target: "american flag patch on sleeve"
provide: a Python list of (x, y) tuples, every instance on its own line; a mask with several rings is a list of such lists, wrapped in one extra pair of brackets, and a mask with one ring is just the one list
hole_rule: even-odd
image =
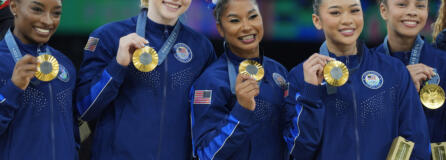
[(89, 37), (88, 41), (84, 49), (84, 50), (94, 52), (96, 48), (99, 41), (99, 38), (91, 37)]
[(211, 104), (212, 94), (212, 90), (195, 90), (194, 97), (193, 105), (194, 104)]

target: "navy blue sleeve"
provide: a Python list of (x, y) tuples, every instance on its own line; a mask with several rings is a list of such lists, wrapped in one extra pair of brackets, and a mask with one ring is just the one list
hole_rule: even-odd
[[(231, 96), (231, 92), (228, 87), (222, 87), (217, 84), (218, 79), (211, 80), (203, 77), (196, 81), (190, 92), (191, 105), (192, 133), (194, 149), (194, 153), (202, 160), (215, 159), (229, 159), (233, 155), (252, 133), (254, 129), (255, 120), (255, 116), (254, 112), (246, 109), (236, 102), (235, 104), (231, 104), (231, 98), (236, 98)], [(203, 93), (210, 94), (210, 98), (203, 98), (199, 95)]]
[(399, 117), (399, 135), (415, 143), (414, 149), (412, 153), (411, 160), (423, 160), (430, 159), (430, 145), (428, 129), (426, 118), (417, 92), (411, 78), (409, 73), (405, 66), (401, 64), (402, 67), (398, 70), (403, 71), (401, 76), (400, 83), (401, 85), (398, 92), (399, 102), (398, 101)]
[(295, 159), (301, 159), (303, 160), (314, 159), (317, 151), (320, 145), (323, 132), (325, 112), (325, 107), (321, 99), (325, 91), (323, 86), (316, 86), (304, 82), (302, 66), (301, 64), (299, 67), (295, 68), (289, 73), (288, 78), (290, 85), (289, 91), (290, 95), (285, 100), (285, 108), (287, 112), (288, 122), (284, 130), (284, 138), (290, 153)]
[(10, 80), (8, 80), (6, 84), (2, 87), (0, 89), (0, 135), (2, 135), (7, 129), (10, 123), (14, 118), (15, 113), (19, 108), (21, 101), (20, 102), (20, 97), (23, 93), (24, 91), (19, 88)]
[(89, 121), (97, 118), (108, 105), (117, 97), (120, 87), (124, 80), (127, 71), (127, 67), (124, 67), (117, 63), (116, 58), (116, 54), (120, 37), (113, 37), (113, 35), (107, 34), (99, 29), (92, 33), (85, 48), (84, 57), (79, 73), (76, 92), (76, 106), (81, 116), (81, 120)]

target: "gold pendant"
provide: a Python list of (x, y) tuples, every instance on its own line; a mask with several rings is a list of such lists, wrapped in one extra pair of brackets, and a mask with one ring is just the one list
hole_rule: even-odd
[(426, 108), (431, 109), (437, 109), (441, 107), (444, 104), (445, 100), (445, 93), (443, 89), (439, 86), (435, 84), (427, 84), (421, 89), (420, 94), (420, 99), (422, 103)]
[(250, 60), (245, 60), (241, 62), (239, 66), (239, 73), (242, 74), (246, 74), (252, 77), (254, 80), (259, 81), (263, 78), (264, 74), (264, 69), (262, 65), (256, 61)]
[(158, 55), (156, 51), (152, 47), (146, 46), (146, 47), (138, 49), (134, 52), (132, 60), (133, 60), (133, 64), (135, 67), (137, 69), (142, 72), (149, 72), (155, 69), (158, 64)]
[(37, 57), (38, 62), (37, 67), (37, 72), (34, 74), (37, 79), (47, 82), (52, 80), (57, 77), (57, 76), (59, 72), (59, 66), (58, 62), (54, 56), (48, 54), (44, 54)]
[(329, 85), (338, 87), (344, 85), (347, 81), (349, 77), (349, 72), (345, 64), (339, 61), (334, 60), (329, 62), (324, 66), (324, 72), (323, 70), (325, 80)]

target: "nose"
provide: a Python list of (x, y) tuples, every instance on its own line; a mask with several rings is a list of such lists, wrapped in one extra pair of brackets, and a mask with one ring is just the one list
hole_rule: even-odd
[(353, 19), (352, 15), (348, 14), (343, 14), (341, 18), (341, 24), (344, 25), (351, 26), (349, 25), (353, 24)]
[(250, 32), (252, 28), (252, 24), (247, 20), (243, 20), (242, 25), (242, 32)]
[(52, 13), (46, 13), (45, 15), (44, 13), (40, 19), (40, 22), (47, 26), (51, 25), (55, 22), (54, 21), (51, 16), (50, 14)]

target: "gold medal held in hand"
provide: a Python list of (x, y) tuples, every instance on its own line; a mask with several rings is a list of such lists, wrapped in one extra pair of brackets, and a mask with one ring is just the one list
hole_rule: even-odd
[(334, 61), (329, 61), (324, 67), (324, 72), (323, 70), (325, 80), (329, 85), (338, 87), (344, 85), (347, 81), (349, 77), (349, 72), (345, 64), (339, 61), (333, 60)]
[(146, 47), (138, 49), (134, 52), (132, 60), (133, 60), (133, 64), (135, 67), (137, 69), (142, 72), (149, 72), (155, 69), (158, 64), (158, 55), (156, 51), (152, 47), (146, 46)]
[(37, 67), (37, 72), (34, 74), (37, 79), (47, 82), (52, 80), (57, 77), (57, 76), (59, 72), (59, 66), (58, 62), (54, 56), (48, 54), (44, 54), (37, 57), (38, 62)]
[(252, 77), (254, 80), (259, 81), (263, 78), (264, 74), (264, 69), (261, 64), (256, 61), (252, 60), (245, 60), (241, 62), (239, 66), (239, 73), (242, 74), (246, 74)]
[(444, 104), (445, 100), (445, 93), (443, 89), (438, 85), (434, 84), (427, 84), (421, 89), (420, 94), (420, 99), (422, 103), (426, 108), (431, 109), (437, 109), (441, 107)]

